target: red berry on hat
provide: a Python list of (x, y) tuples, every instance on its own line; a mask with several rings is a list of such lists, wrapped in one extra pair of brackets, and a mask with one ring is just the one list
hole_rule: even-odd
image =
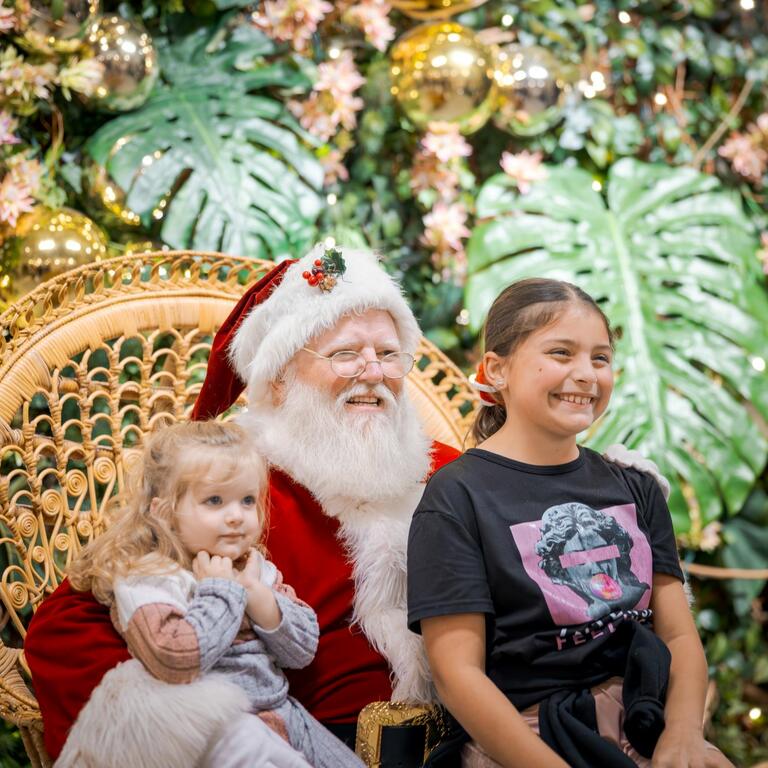
[(318, 267), (321, 267), (322, 265), (322, 261), (321, 259), (317, 259), (314, 261), (314, 265)]
[(309, 279), (311, 275), (309, 271), (304, 271), (302, 275), (302, 277), (306, 280), (308, 280)]

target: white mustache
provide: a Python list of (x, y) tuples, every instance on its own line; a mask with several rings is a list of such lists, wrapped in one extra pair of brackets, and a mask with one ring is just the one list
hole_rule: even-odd
[(336, 407), (340, 409), (343, 408), (347, 401), (354, 397), (361, 397), (370, 396), (375, 397), (383, 401), (387, 407), (397, 407), (397, 400), (394, 394), (383, 384), (376, 384), (372, 386), (361, 384), (353, 384), (350, 388), (341, 393), (336, 400)]

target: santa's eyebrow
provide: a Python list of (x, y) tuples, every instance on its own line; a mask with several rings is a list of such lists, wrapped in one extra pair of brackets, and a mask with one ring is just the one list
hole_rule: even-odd
[(338, 341), (334, 341), (322, 346), (325, 348), (336, 348), (339, 350), (355, 350), (361, 347), (372, 345), (375, 348), (394, 348), (399, 347), (399, 341), (392, 339), (377, 340), (370, 344), (369, 340), (359, 340), (343, 339)]

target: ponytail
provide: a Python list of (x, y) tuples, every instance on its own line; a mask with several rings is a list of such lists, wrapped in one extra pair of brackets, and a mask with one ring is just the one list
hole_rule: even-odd
[(497, 404), (493, 405), (485, 405), (480, 407), (472, 427), (472, 435), (475, 445), (487, 439), (501, 428), (506, 420), (506, 410), (503, 404)]

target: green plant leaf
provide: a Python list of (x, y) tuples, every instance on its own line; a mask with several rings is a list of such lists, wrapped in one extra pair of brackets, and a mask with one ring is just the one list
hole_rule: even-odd
[(619, 441), (652, 457), (674, 484), (670, 504), (677, 532), (694, 531), (725, 512), (737, 512), (766, 461), (768, 444), (757, 423), (768, 418), (768, 389), (765, 374), (757, 370), (767, 349), (768, 303), (755, 256), (757, 242), (737, 196), (722, 190), (716, 178), (695, 171), (623, 159), (611, 167), (606, 184), (606, 200), (593, 189), (591, 176), (579, 168), (549, 167), (547, 179), (535, 184), (527, 195), (516, 194), (513, 181), (503, 174), (490, 178), (477, 199), (477, 217), (482, 220), (468, 242), (468, 278), (465, 297), (472, 327), (478, 330), (492, 302), (504, 286), (523, 277), (544, 276), (576, 282), (600, 302), (620, 336), (616, 354), (616, 388), (610, 408), (588, 435), (588, 443), (598, 449)]
[(316, 238), (315, 222), (321, 208), (322, 167), (307, 145), (312, 141), (289, 114), (281, 101), (258, 92), (270, 86), (293, 89), (309, 86), (305, 76), (286, 62), (267, 63), (262, 57), (272, 51), (273, 44), (251, 27), (238, 27), (232, 34), (202, 29), (171, 45), (159, 44), (164, 79), (141, 109), (108, 122), (87, 142), (86, 151), (126, 193), (126, 203), (148, 229), (159, 218), (162, 222), (160, 236), (171, 247), (222, 251), (276, 259), (303, 252)]
[[(723, 537), (725, 544), (718, 553), (722, 564), (727, 568), (750, 569), (764, 568), (768, 558), (768, 532), (763, 526), (759, 526), (741, 516), (737, 516), (727, 522), (723, 529)], [(731, 579), (726, 584), (733, 601), (733, 609), (737, 615), (744, 616), (750, 613), (752, 602), (762, 591), (766, 584), (765, 580)]]

